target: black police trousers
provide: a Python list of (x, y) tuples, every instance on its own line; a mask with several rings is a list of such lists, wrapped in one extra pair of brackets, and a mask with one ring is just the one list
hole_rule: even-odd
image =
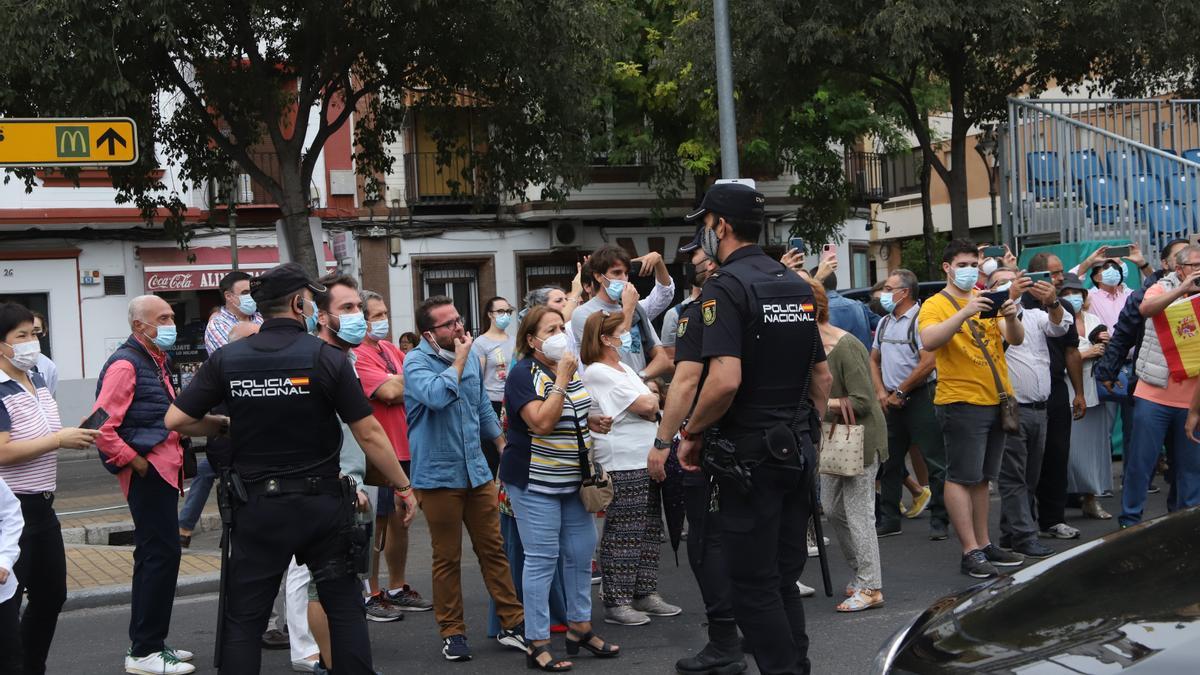
[(320, 570), (332, 561), (340, 563), (345, 573), (316, 583), (319, 597), (330, 625), (333, 664), (338, 674), (373, 674), (373, 669), (361, 584), (345, 565), (349, 542), (343, 531), (346, 526), (346, 509), (338, 495), (285, 494), (278, 496), (256, 495), (235, 511), (226, 591), (220, 674), (259, 673), (261, 664), (261, 636), (266, 629), (276, 593), (293, 555), (316, 577), (320, 577)]
[(684, 495), (686, 516), (689, 526), (687, 549), (689, 563), (701, 592), (709, 622), (734, 622), (732, 588), (722, 543), (720, 513), (709, 512), (710, 498), (710, 487), (707, 475), (684, 475)]
[(802, 601), (796, 584), (807, 561), (806, 531), (812, 504), (812, 449), (805, 441), (807, 461), (805, 470), (792, 466), (783, 466), (772, 460), (758, 465), (752, 472), (753, 489), (747, 494), (740, 493), (735, 482), (721, 478), (719, 504), (723, 547), (732, 553), (726, 559), (732, 585), (735, 618), (750, 647), (762, 675), (809, 674), (808, 643)]

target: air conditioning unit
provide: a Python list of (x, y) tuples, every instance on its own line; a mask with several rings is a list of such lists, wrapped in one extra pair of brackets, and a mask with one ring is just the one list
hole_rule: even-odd
[(582, 223), (577, 220), (558, 220), (550, 222), (550, 246), (551, 250), (578, 249), (582, 243)]

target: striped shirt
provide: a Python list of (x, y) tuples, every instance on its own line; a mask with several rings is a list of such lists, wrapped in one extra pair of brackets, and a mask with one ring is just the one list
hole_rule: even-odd
[[(54, 433), (62, 429), (58, 407), (42, 377), (36, 373), (29, 373), (36, 390), (36, 396), (19, 383), (0, 370), (0, 432), (10, 433), (10, 441), (21, 441), (35, 439)], [(0, 477), (16, 494), (31, 494), (56, 491), (57, 449), (23, 463), (0, 467)]]
[[(204, 341), (206, 350), (209, 355), (229, 342), (229, 334), (233, 327), (242, 320), (235, 315), (226, 307), (222, 307), (209, 321), (204, 334)], [(261, 326), (264, 320), (260, 313), (256, 313), (247, 320)]]
[[(563, 412), (556, 424), (554, 431), (545, 436), (530, 432), (531, 446), (529, 490), (546, 494), (562, 494), (576, 492), (582, 479), (579, 462), (579, 444), (576, 429), (582, 430), (585, 447), (591, 447), (592, 442), (588, 428), (588, 412), (592, 404), (592, 400), (577, 372), (567, 386), (568, 400), (564, 401)], [(532, 374), (534, 387), (538, 397), (543, 400), (547, 397), (554, 382), (553, 375), (534, 364)]]

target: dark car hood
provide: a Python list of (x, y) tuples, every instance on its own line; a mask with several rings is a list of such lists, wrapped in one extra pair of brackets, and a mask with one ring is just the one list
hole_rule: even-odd
[(1200, 506), (1108, 535), (992, 582), (937, 601), (908, 630), (898, 644), (892, 672), (935, 673), (987, 672), (1029, 675), (1081, 673), (1167, 673), (1200, 672)]

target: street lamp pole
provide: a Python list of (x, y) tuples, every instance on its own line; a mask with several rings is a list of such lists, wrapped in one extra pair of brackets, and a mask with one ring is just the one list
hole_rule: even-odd
[(733, 76), (731, 60), (731, 46), (727, 0), (713, 0), (714, 16), (715, 49), (720, 141), (721, 167), (722, 177), (728, 179), (739, 177), (733, 86)]
[(235, 173), (233, 180), (229, 181), (226, 201), (228, 226), (229, 230), (230, 244), (231, 266), (233, 271), (238, 271), (239, 266), (238, 255), (236, 206), (238, 195), (238, 174)]

